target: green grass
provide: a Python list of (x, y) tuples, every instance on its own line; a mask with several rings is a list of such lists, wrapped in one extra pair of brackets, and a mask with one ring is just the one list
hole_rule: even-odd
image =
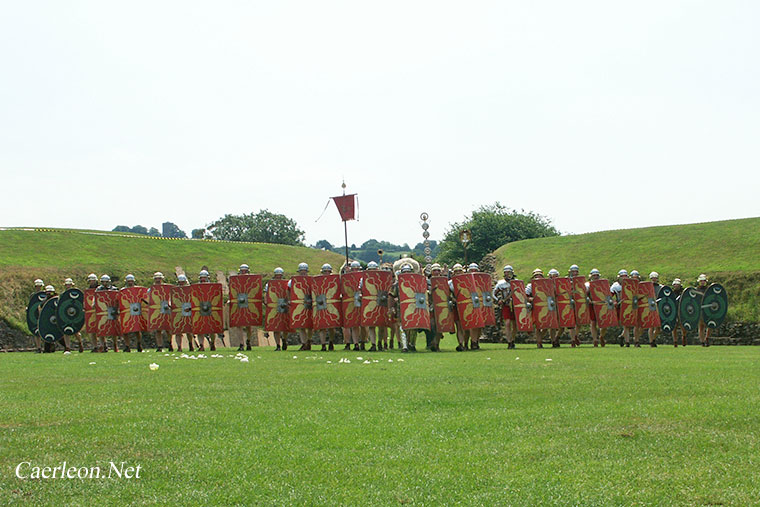
[[(0, 501), (42, 504), (184, 504), (466, 504), (472, 505), (597, 504), (754, 504), (760, 496), (757, 450), (760, 443), (760, 348), (740, 347), (629, 349), (537, 349), (527, 346), (508, 352), (503, 346), (485, 345), (481, 352), (454, 353), (447, 337), (443, 353), (402, 355), (398, 353), (253, 351), (247, 365), (228, 357), (196, 360), (175, 359), (157, 353), (44, 355), (10, 354), (0, 359)], [(64, 460), (73, 465), (107, 467), (108, 461), (123, 461), (143, 467), (142, 479), (24, 481), (14, 478), (14, 467), (22, 461), (53, 466)], [(380, 360), (365, 366), (356, 357)], [(160, 370), (149, 371), (150, 362), (158, 362)], [(351, 364), (337, 364), (342, 356), (351, 359)]]

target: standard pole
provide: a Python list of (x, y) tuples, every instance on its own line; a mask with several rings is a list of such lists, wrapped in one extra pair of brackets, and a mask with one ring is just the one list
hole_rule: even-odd
[(349, 264), (349, 253), (347, 239), (347, 224), (345, 220), (344, 223), (344, 228), (345, 246), (346, 266), (346, 270), (348, 270)]

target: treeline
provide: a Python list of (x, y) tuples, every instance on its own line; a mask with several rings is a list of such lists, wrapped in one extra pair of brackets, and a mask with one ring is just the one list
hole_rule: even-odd
[(162, 225), (162, 231), (160, 231), (153, 226), (149, 229), (141, 225), (136, 225), (132, 227), (121, 225), (116, 226), (112, 231), (117, 232), (139, 234), (158, 237), (177, 238), (185, 239), (187, 237), (186, 233), (175, 224), (171, 222), (164, 222)]

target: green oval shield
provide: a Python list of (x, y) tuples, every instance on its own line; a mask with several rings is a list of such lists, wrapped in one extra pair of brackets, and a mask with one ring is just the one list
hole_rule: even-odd
[(678, 317), (678, 313), (677, 302), (672, 290), (669, 286), (662, 286), (659, 292), (657, 303), (657, 310), (659, 314), (661, 322), (661, 329), (665, 332), (672, 332), (676, 325)]
[(53, 343), (62, 338), (63, 332), (57, 322), (57, 315), (58, 297), (53, 297), (45, 301), (40, 312), (38, 335), (46, 342)]
[(37, 335), (38, 327), (39, 311), (40, 307), (44, 302), (46, 298), (46, 293), (42, 291), (36, 293), (31, 296), (27, 309), (27, 324), (29, 329), (32, 334)]
[(689, 287), (683, 291), (680, 299), (679, 308), (679, 319), (683, 327), (687, 330), (697, 329), (700, 318), (701, 310), (702, 295), (693, 287)]
[(702, 317), (707, 327), (713, 329), (718, 327), (722, 323), (726, 316), (728, 305), (728, 300), (725, 288), (721, 284), (714, 283), (709, 286), (704, 295), (701, 306), (702, 312)]
[(85, 320), (84, 309), (84, 293), (79, 289), (73, 288), (66, 291), (60, 296), (57, 307), (57, 317), (58, 325), (65, 335), (73, 335), (80, 331), (84, 325)]

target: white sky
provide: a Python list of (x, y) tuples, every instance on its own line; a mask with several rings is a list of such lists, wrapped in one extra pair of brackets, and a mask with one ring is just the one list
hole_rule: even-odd
[(446, 226), (480, 205), (496, 201), (548, 215), (563, 233), (758, 216), (760, 145), (760, 3), (753, 1), (528, 2), (354, 1), (137, 2), (7, 1), (0, 10), (0, 168), (3, 186), (0, 224), (110, 229), (119, 224), (157, 226), (168, 219), (188, 232), (225, 214), (269, 209), (296, 219), (310, 244), (322, 238), (341, 245), (344, 231), (334, 206), (315, 224), (329, 195), (339, 195), (342, 176), (360, 201), (360, 222), (349, 222), (349, 243), (374, 238), (412, 245), (422, 240), (418, 216), (423, 209), (431, 215), (431, 239), (440, 239)]

